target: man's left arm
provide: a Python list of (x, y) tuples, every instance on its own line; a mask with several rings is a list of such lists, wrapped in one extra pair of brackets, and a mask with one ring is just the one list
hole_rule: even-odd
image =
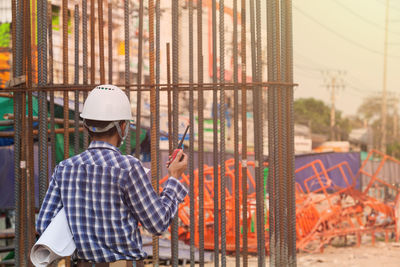
[(41, 235), (50, 223), (53, 218), (59, 211), (63, 206), (61, 201), (60, 190), (57, 182), (55, 178), (57, 171), (57, 167), (50, 182), (49, 187), (41, 207), (38, 218), (36, 222), (36, 229), (40, 235)]

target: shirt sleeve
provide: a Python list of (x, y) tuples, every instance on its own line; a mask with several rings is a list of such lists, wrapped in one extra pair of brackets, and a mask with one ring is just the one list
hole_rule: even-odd
[(184, 199), (188, 192), (185, 186), (182, 185), (177, 179), (170, 177), (166, 183), (162, 192), (159, 196), (153, 188), (141, 164), (139, 163), (133, 166), (130, 172), (130, 175), (125, 186), (125, 194), (129, 207), (133, 212), (135, 216), (147, 230), (153, 234), (162, 234), (167, 229), (176, 213), (179, 205)]
[(39, 213), (38, 218), (36, 222), (36, 229), (40, 235), (42, 234), (50, 223), (53, 218), (59, 211), (62, 207), (62, 205), (60, 193), (60, 189), (55, 178), (57, 171), (57, 167), (51, 179), (50, 183)]

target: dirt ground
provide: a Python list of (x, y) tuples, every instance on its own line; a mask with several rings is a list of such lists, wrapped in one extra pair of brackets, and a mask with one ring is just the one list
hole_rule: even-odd
[[(381, 242), (377, 242), (374, 247), (370, 244), (364, 244), (360, 247), (349, 246), (347, 247), (334, 247), (330, 246), (326, 248), (323, 253), (317, 254), (309, 254), (301, 253), (297, 255), (297, 267), (304, 267), (314, 266), (319, 267), (348, 267), (400, 267), (400, 243), (396, 243), (392, 242), (388, 243)], [(249, 257), (249, 267), (257, 266), (257, 257)], [(235, 257), (227, 257), (227, 266), (235, 266)], [(205, 265), (208, 267), (214, 266), (213, 262)], [(266, 266), (269, 266), (269, 258), (267, 257), (267, 262)]]

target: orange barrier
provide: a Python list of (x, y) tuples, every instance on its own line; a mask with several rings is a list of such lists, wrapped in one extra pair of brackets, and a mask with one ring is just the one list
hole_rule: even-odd
[[(400, 161), (376, 151), (371, 151), (356, 175), (353, 174), (347, 162), (342, 162), (327, 169), (322, 162), (318, 159), (299, 168), (295, 172), (296, 174), (306, 170), (312, 170), (312, 175), (304, 180), (303, 185), (295, 183), (296, 195), (296, 218), (297, 250), (312, 252), (320, 251), (336, 237), (351, 235), (357, 235), (357, 240), (361, 240), (361, 235), (379, 232), (385, 232), (385, 237), (390, 232), (395, 231), (397, 241), (400, 235), (400, 200), (399, 189), (383, 180), (379, 175), (385, 163), (390, 161), (400, 165)], [(214, 167), (204, 165), (204, 191), (205, 249), (214, 250)], [(228, 159), (226, 163), (226, 234), (226, 249), (231, 252), (235, 252), (235, 203), (234, 198), (235, 178), (234, 159)], [(247, 162), (247, 169), (248, 186), (246, 190), (248, 194), (247, 209), (248, 251), (256, 253), (257, 249), (257, 243), (255, 227), (256, 223), (256, 207), (254, 171), (254, 162)], [(188, 243), (190, 239), (190, 202), (188, 196), (179, 208), (178, 215), (181, 220), (181, 224), (179, 228), (179, 238)], [(385, 202), (368, 195), (369, 189), (377, 184), (390, 188), (396, 193), (394, 202)], [(194, 170), (195, 227), (195, 245), (199, 246), (198, 211), (198, 170)], [(375, 154), (381, 156), (381, 162), (378, 167), (373, 173), (369, 173), (365, 168), (367, 160)], [(266, 251), (269, 247), (268, 242), (268, 193), (265, 197), (265, 223)], [(356, 189), (357, 181), (362, 175), (366, 175), (370, 180), (364, 191)], [(243, 225), (242, 210), (242, 189), (240, 185), (239, 200), (240, 225)], [(189, 188), (189, 177), (183, 174), (179, 180)], [(342, 187), (335, 184), (331, 178), (334, 173), (335, 180), (342, 179), (346, 186)], [(239, 184), (242, 185), (242, 166), (239, 162)], [(167, 175), (160, 182), (161, 186), (168, 179)], [(219, 169), (218, 181), (221, 182)]]

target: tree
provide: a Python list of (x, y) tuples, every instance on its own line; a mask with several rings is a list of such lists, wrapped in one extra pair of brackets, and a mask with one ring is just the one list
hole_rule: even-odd
[[(330, 107), (326, 105), (323, 101), (312, 98), (301, 98), (294, 101), (294, 117), (295, 123), (306, 125), (310, 127), (312, 132), (317, 134), (330, 135)], [(349, 132), (351, 131), (351, 121), (346, 118), (342, 118), (341, 111), (336, 111), (335, 118), (336, 116), (336, 126), (335, 128), (336, 136), (340, 137), (340, 140), (347, 140)]]
[[(381, 112), (382, 104), (382, 98), (378, 96), (365, 97), (357, 112), (358, 116), (368, 124), (372, 128), (373, 132), (373, 148), (379, 148), (379, 144), (382, 137), (382, 129), (381, 120), (382, 116)], [(400, 146), (398, 142), (398, 132), (399, 118), (397, 113), (398, 99), (393, 96), (389, 96), (387, 100), (387, 153), (394, 156), (400, 156)]]

